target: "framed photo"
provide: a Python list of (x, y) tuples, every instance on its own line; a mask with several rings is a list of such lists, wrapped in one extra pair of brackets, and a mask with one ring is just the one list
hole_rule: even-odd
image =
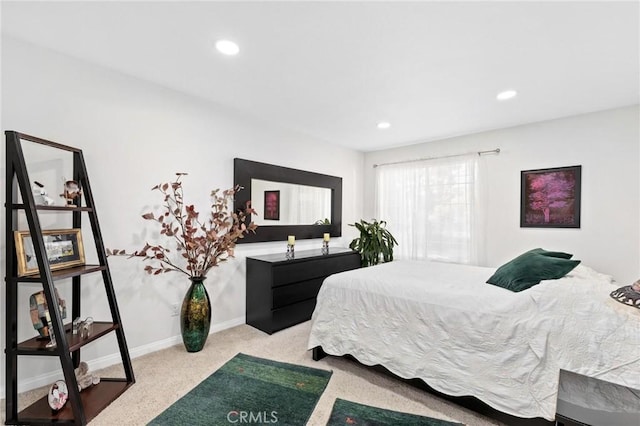
[(273, 190), (271, 191), (264, 191), (264, 220), (280, 220), (280, 190)]
[(581, 165), (566, 167), (521, 171), (521, 202), (520, 227), (566, 228), (580, 228)]
[[(47, 230), (43, 231), (43, 238), (51, 270), (57, 270), (85, 264), (85, 257), (81, 229), (67, 229), (65, 230)], [(15, 231), (14, 234), (16, 249), (18, 268), (18, 276), (25, 276), (39, 273), (33, 242), (29, 231)]]
[(48, 403), (52, 410), (55, 412), (59, 411), (66, 403), (68, 399), (68, 389), (66, 383), (62, 380), (58, 380), (50, 387), (47, 398)]

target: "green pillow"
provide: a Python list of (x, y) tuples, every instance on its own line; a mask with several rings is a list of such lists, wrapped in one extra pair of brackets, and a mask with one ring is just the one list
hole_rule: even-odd
[(539, 254), (545, 256), (560, 258), (567, 259), (571, 259), (573, 255), (568, 253), (560, 252), (554, 252), (545, 250), (541, 248), (537, 248), (531, 250), (525, 253), (532, 253)]
[(577, 266), (581, 262), (578, 260), (569, 260), (572, 256), (571, 254), (559, 252), (551, 252), (538, 248), (526, 252), (498, 268), (494, 274), (486, 282), (516, 292), (522, 291), (540, 283), (543, 280), (558, 279), (563, 277)]

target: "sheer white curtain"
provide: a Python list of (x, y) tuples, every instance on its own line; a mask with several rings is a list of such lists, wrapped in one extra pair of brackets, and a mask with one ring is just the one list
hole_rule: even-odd
[(461, 263), (482, 264), (483, 227), (483, 217), (482, 198), (479, 182), (481, 176), (479, 155), (472, 155), (380, 166), (376, 167), (376, 219), (387, 221), (387, 227), (400, 243), (394, 250), (394, 257), (408, 259), (427, 259)]

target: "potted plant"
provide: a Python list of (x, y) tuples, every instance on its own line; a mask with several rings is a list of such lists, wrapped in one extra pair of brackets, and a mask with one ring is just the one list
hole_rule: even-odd
[(396, 240), (393, 236), (386, 228), (386, 221), (378, 221), (374, 218), (371, 223), (363, 220), (354, 224), (349, 224), (349, 226), (354, 226), (360, 231), (360, 236), (356, 238), (350, 243), (349, 247), (354, 250), (360, 253), (363, 267), (379, 264), (381, 257), (384, 262), (389, 262), (393, 260), (393, 247), (398, 244)]
[(228, 207), (234, 196), (242, 188), (238, 186), (221, 192), (217, 189), (211, 192), (211, 210), (207, 218), (203, 220), (192, 205), (184, 205), (182, 179), (187, 173), (176, 173), (177, 177), (175, 181), (156, 185), (152, 189), (161, 193), (164, 199), (162, 211), (157, 214), (151, 212), (142, 215), (143, 219), (157, 222), (160, 226), (160, 235), (167, 237), (176, 250), (160, 244), (154, 245), (147, 243), (139, 250), (129, 254), (124, 250), (107, 250), (107, 255), (125, 255), (131, 257), (141, 257), (146, 261), (152, 261), (144, 269), (148, 274), (157, 275), (169, 272), (179, 272), (189, 277), (191, 284), (184, 298), (181, 309), (181, 333), (187, 352), (197, 352), (203, 348), (209, 332), (211, 316), (210, 300), (203, 282), (211, 269), (233, 256), (236, 241), (249, 232), (255, 232), (258, 226), (251, 222), (248, 226), (244, 222), (247, 214), (256, 214), (248, 202), (245, 211), (229, 212)]

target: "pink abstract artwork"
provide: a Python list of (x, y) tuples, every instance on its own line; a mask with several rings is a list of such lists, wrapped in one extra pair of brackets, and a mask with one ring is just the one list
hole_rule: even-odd
[(581, 166), (573, 166), (571, 167), (523, 171), (521, 177), (521, 227), (580, 227), (580, 200)]
[(272, 191), (264, 191), (264, 204), (265, 208), (264, 219), (269, 220), (280, 220), (280, 190), (274, 190)]

